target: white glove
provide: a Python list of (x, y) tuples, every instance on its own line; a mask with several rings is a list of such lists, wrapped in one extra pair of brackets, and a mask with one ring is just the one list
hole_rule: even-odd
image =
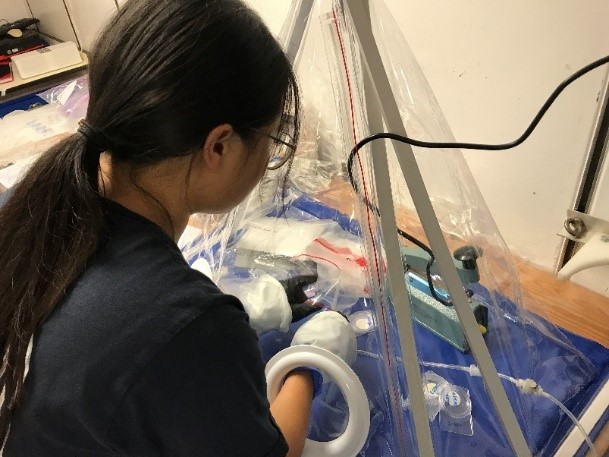
[(284, 332), (288, 331), (292, 318), (292, 310), (283, 286), (273, 277), (265, 274), (261, 276), (242, 280), (223, 279), (218, 282), (218, 287), (225, 293), (236, 296), (241, 301), (250, 320), (250, 325), (259, 335), (267, 331), (279, 329)]
[[(292, 319), (292, 311), (284, 288), (276, 279), (269, 275), (245, 279), (222, 279), (218, 282), (218, 286), (224, 293), (236, 296), (241, 301), (250, 320), (250, 325), (259, 335), (267, 331), (277, 329), (287, 332)], [(200, 258), (192, 264), (192, 268), (211, 278), (211, 269), (206, 259)]]
[(314, 316), (297, 330), (292, 340), (291, 345), (311, 345), (325, 349), (333, 353), (350, 365), (354, 362), (357, 354), (356, 336), (351, 325), (345, 317), (337, 312), (331, 311), (322, 311)]
[(207, 260), (202, 257), (199, 257), (190, 267), (202, 273), (207, 277), (211, 279), (212, 277), (212, 272), (211, 267), (207, 261)]

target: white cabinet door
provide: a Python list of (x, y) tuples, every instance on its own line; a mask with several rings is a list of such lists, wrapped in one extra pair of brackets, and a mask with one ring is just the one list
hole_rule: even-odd
[(62, 0), (28, 0), (29, 6), (34, 17), (38, 18), (41, 22), (39, 27), (42, 32), (47, 34), (52, 37), (61, 41), (70, 41), (75, 42), (80, 45), (77, 38), (65, 5)]
[(117, 3), (113, 0), (66, 0), (65, 4), (68, 10), (82, 49), (86, 51), (91, 50), (98, 35), (112, 15), (117, 12)]
[(24, 18), (31, 17), (31, 14), (26, 4), (25, 0), (0, 0), (0, 22), (4, 23), (1, 19), (5, 19), (10, 22), (20, 19)]

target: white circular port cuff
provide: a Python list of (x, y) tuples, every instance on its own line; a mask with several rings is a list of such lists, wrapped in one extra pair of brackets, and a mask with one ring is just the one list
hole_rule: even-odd
[(355, 457), (363, 447), (368, 436), (370, 421), (369, 403), (363, 387), (358, 377), (348, 365), (340, 358), (327, 350), (309, 345), (296, 345), (285, 349), (276, 354), (266, 365), (267, 395), (270, 403), (276, 398), (286, 375), (295, 368), (306, 366), (320, 369), (335, 381), (339, 387), (347, 402), (349, 413), (348, 423), (346, 429), (342, 435), (330, 442), (318, 442), (307, 438), (302, 457)]

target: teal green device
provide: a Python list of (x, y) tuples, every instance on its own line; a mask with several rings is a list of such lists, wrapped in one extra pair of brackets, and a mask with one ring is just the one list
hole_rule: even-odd
[[(401, 246), (401, 255), (414, 318), (418, 323), (463, 352), (469, 352), (470, 348), (455, 310), (450, 301), (450, 297), (447, 291), (432, 282), (433, 292), (432, 294), (426, 270), (431, 257), (423, 249)], [(455, 251), (453, 261), (463, 285), (479, 282), (480, 278), (476, 260), (481, 253), (481, 249), (471, 246), (464, 246)], [(472, 293), (467, 290), (470, 301), (470, 306), (484, 336), (488, 331), (488, 308), (473, 297)], [(433, 264), (430, 270), (432, 278), (438, 277), (439, 273)]]

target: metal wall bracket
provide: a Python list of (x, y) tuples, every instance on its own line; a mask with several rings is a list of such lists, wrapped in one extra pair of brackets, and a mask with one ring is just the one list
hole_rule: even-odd
[(558, 234), (563, 237), (582, 245), (573, 257), (558, 271), (557, 276), (559, 280), (566, 280), (572, 277), (576, 273), (589, 268), (598, 266), (609, 265), (609, 222), (574, 210), (567, 210), (567, 218)]

